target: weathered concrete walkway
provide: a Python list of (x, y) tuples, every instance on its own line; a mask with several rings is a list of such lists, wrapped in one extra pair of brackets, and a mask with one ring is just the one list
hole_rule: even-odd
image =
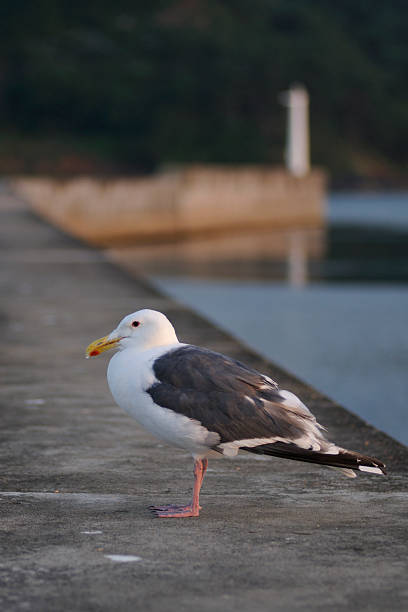
[[(105, 261), (102, 255), (75, 242), (32, 215), (19, 201), (5, 192), (0, 194), (1, 286), (1, 436), (0, 509), (1, 515), (0, 608), (6, 612), (110, 611), (269, 611), (406, 610), (408, 606), (407, 558), (408, 450), (365, 424), (317, 393), (261, 359), (206, 322)], [(105, 380), (106, 358), (84, 361), (84, 349), (89, 341), (110, 331), (124, 314), (145, 306), (165, 311), (175, 323), (182, 339), (229, 353), (272, 375), (305, 399), (339, 444), (379, 456), (389, 465), (389, 477), (362, 475), (353, 481), (336, 476), (335, 472), (299, 463), (242, 456), (233, 461), (212, 461), (202, 492), (203, 511), (199, 519), (155, 520), (145, 507), (154, 502), (185, 501), (190, 495), (192, 462), (188, 456), (167, 447), (145, 433), (111, 401)], [(132, 555), (141, 559), (125, 562), (111, 560), (107, 555)]]

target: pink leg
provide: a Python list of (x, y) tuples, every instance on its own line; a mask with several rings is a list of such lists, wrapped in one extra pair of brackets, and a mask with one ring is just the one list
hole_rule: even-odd
[(183, 506), (174, 505), (158, 506), (151, 506), (150, 508), (156, 516), (161, 517), (173, 518), (174, 517), (194, 517), (199, 516), (199, 511), (201, 507), (199, 504), (199, 497), (200, 491), (209, 460), (205, 459), (196, 459), (194, 463), (194, 479), (193, 498), (190, 504)]

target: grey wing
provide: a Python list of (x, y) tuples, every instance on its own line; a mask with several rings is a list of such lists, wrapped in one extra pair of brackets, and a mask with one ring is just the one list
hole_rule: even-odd
[(277, 384), (268, 377), (224, 355), (209, 350), (187, 345), (169, 352), (157, 360), (153, 366), (157, 381), (147, 391), (156, 403), (198, 421), (210, 431), (218, 433), (220, 437), (219, 445), (225, 450), (228, 443), (233, 455), (239, 445), (250, 447), (273, 442), (293, 443), (311, 450), (323, 449), (331, 445), (321, 433), (315, 418), (296, 396), (287, 391), (280, 391)]

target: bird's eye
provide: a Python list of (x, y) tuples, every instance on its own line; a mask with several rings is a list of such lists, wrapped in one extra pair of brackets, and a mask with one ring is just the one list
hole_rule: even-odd
[(140, 323), (139, 321), (133, 321), (131, 325), (133, 325), (131, 326), (135, 328), (137, 327), (141, 324)]

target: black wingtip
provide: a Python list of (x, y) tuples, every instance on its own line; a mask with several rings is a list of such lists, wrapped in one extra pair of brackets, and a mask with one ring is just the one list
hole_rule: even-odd
[(299, 448), (295, 444), (283, 443), (278, 442), (273, 444), (261, 445), (257, 447), (240, 449), (253, 453), (270, 455), (300, 461), (308, 462), (317, 464), (375, 474), (386, 474), (385, 465), (379, 460), (373, 457), (369, 457), (356, 452), (347, 450), (342, 448), (338, 448), (338, 454), (322, 453), (322, 452)]

